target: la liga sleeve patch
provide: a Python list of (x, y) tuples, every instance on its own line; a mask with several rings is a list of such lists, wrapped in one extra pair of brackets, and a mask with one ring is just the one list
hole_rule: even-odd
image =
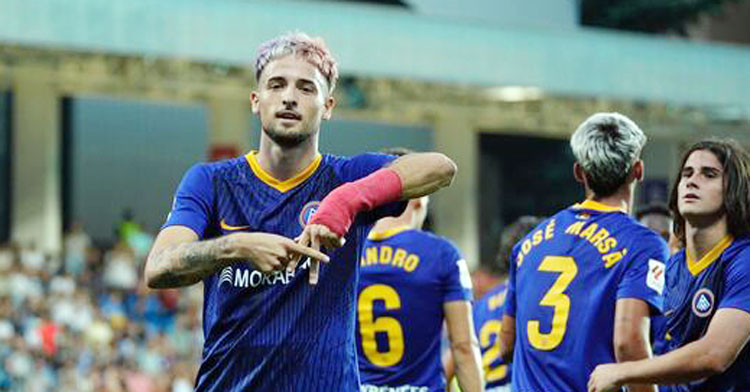
[(662, 295), (664, 289), (665, 283), (665, 272), (666, 268), (665, 263), (659, 261), (654, 259), (649, 259), (649, 263), (646, 283), (648, 287), (652, 289), (658, 293), (658, 294)]

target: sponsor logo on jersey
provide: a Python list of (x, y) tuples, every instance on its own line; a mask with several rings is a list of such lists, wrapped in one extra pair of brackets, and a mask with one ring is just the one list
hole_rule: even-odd
[(704, 288), (697, 291), (694, 296), (692, 302), (692, 307), (693, 313), (702, 318), (708, 317), (711, 313), (714, 307), (714, 294), (709, 288)]
[[(258, 270), (238, 267), (227, 266), (221, 271), (217, 285), (221, 287), (226, 284), (233, 287), (248, 288), (255, 288), (263, 286), (280, 285), (286, 285), (292, 282), (295, 276), (296, 272), (287, 270), (264, 273)], [(309, 268), (309, 259), (298, 267), (298, 270), (303, 270)]]
[(224, 283), (227, 283), (232, 284), (233, 279), (234, 275), (233, 273), (233, 269), (231, 266), (227, 266), (221, 271), (218, 285), (220, 286)]
[(302, 227), (305, 227), (319, 207), (320, 203), (319, 201), (311, 201), (304, 205), (300, 213), (299, 218), (299, 222)]

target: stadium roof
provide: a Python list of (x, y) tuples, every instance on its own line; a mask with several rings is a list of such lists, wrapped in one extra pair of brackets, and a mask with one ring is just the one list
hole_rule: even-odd
[(58, 48), (119, 54), (180, 58), (237, 65), (249, 63), (258, 44), (275, 35), (291, 30), (301, 30), (326, 39), (338, 57), (344, 74), (457, 84), (491, 86), (517, 85), (538, 87), (553, 94), (606, 97), (736, 109), (750, 118), (750, 49), (738, 46), (701, 44), (674, 39), (584, 29), (570, 30), (525, 29), (452, 21), (418, 15), (397, 7), (331, 2), (228, 0), (5, 0), (0, 3), (0, 44)]

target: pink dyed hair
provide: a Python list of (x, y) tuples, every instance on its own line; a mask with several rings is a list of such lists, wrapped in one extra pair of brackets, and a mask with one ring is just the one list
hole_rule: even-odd
[(337, 64), (325, 42), (322, 38), (318, 37), (313, 38), (306, 34), (301, 32), (290, 32), (270, 40), (260, 45), (254, 63), (256, 81), (259, 82), (261, 74), (267, 65), (274, 59), (287, 55), (293, 54), (307, 61), (318, 69), (328, 82), (329, 90), (329, 94), (333, 91), (339, 76)]

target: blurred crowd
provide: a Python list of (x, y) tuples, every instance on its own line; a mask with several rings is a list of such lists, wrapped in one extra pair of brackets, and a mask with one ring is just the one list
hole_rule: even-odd
[(202, 345), (201, 316), (202, 296), (200, 284), (184, 290), (149, 290), (142, 280), (142, 270), (153, 236), (133, 225), (123, 224), (119, 230), (119, 242), (108, 248), (92, 246), (91, 238), (80, 225), (75, 225), (64, 237), (64, 250), (59, 254), (44, 253), (33, 244), (0, 244), (0, 391), (59, 392), (191, 392)]

